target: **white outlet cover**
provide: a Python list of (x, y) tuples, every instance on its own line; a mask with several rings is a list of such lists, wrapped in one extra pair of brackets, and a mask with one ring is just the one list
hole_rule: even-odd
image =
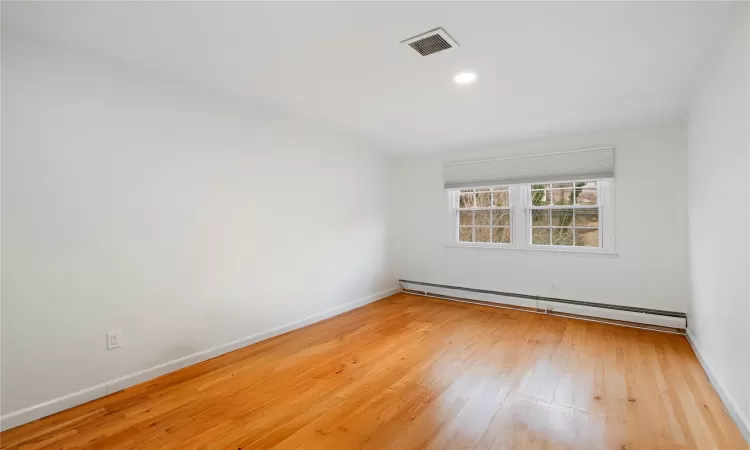
[(110, 350), (122, 347), (123, 345), (123, 339), (121, 329), (116, 331), (112, 331), (107, 333), (107, 349)]

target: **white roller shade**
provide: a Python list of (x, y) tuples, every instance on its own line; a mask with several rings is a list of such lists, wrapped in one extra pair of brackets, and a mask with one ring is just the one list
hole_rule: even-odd
[(444, 182), (445, 189), (450, 189), (480, 186), (557, 181), (570, 181), (609, 178), (614, 178), (614, 147), (599, 148), (535, 155), (445, 164), (443, 168)]

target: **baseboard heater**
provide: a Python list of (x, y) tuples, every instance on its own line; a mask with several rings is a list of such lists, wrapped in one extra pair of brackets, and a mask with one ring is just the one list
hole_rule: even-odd
[(406, 280), (399, 280), (404, 291), (412, 293), (458, 300), (478, 301), (533, 309), (553, 313), (569, 314), (645, 324), (680, 329), (686, 329), (686, 317), (684, 313), (616, 305), (603, 304), (547, 297), (469, 288)]

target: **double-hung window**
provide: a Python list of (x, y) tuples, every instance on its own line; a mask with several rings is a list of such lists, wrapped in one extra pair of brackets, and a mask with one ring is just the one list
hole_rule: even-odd
[(575, 247), (588, 247), (599, 248), (601, 240), (600, 227), (601, 206), (599, 200), (599, 190), (600, 182), (595, 181), (540, 184), (530, 184), (528, 203), (528, 222), (530, 229), (530, 244)]
[(561, 250), (571, 250), (613, 252), (614, 239), (612, 179), (582, 181), (514, 184), (502, 186), (489, 186), (450, 190), (452, 216), (453, 242), (459, 245)]
[(509, 187), (487, 187), (474, 189), (461, 189), (458, 198), (458, 207), (456, 211), (457, 235), (459, 242), (466, 242), (506, 244), (511, 243), (511, 213), (509, 191)]
[(451, 245), (507, 248), (566, 250), (614, 253), (614, 209), (615, 149), (611, 146), (542, 154), (446, 163), (443, 167), (443, 179), (450, 203)]

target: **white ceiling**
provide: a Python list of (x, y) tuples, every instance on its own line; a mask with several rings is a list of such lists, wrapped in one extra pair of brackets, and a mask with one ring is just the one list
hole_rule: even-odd
[[(710, 2), (619, 3), (488, 3), (428, 2), (334, 3), (146, 2), (2, 3), (3, 26), (19, 27), (171, 77), (182, 77), (248, 102), (257, 102), (381, 144), (391, 152), (421, 152), (482, 144), (495, 140), (506, 140), (669, 119), (683, 115), (694, 83), (733, 8), (731, 4)], [(443, 26), (462, 47), (422, 58), (399, 41), (438, 26)], [(461, 88), (452, 84), (453, 74), (468, 68), (478, 72), (477, 84)]]

